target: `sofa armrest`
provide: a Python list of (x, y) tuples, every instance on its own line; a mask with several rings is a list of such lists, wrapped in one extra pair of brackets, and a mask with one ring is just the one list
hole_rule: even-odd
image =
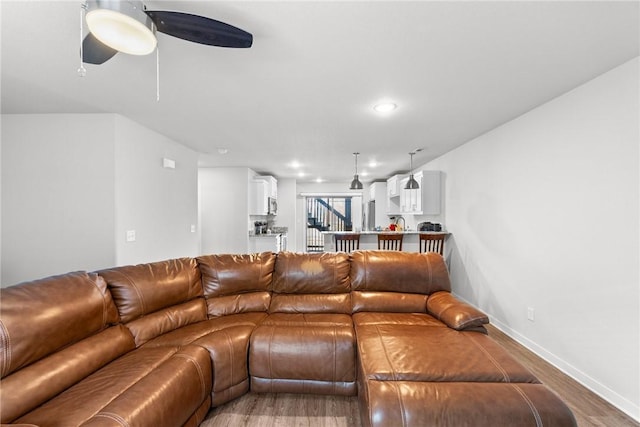
[(439, 291), (430, 295), (427, 300), (427, 312), (441, 321), (451, 328), (459, 331), (464, 330), (485, 331), (483, 325), (489, 323), (489, 319), (487, 315), (468, 304), (458, 300), (451, 293), (444, 291)]

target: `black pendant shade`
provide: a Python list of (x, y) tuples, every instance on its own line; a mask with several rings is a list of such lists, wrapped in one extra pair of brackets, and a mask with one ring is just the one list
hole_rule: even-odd
[(351, 182), (349, 189), (354, 190), (359, 190), (363, 189), (363, 185), (359, 178), (357, 170), (357, 157), (360, 153), (356, 152), (354, 153), (353, 153), (355, 157), (355, 171), (354, 178)]
[(418, 182), (416, 181), (412, 172), (413, 166), (412, 168), (412, 163), (413, 155), (415, 155), (415, 152), (411, 152), (409, 153), (410, 157), (410, 176), (404, 188), (404, 189), (409, 190), (413, 190), (418, 189), (420, 188)]

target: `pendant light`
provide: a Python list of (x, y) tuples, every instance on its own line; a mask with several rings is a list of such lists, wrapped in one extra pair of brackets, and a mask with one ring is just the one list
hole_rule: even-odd
[(413, 156), (417, 153), (413, 152), (409, 152), (410, 158), (410, 176), (404, 188), (404, 189), (409, 190), (419, 189), (419, 185), (417, 181), (415, 180), (413, 172), (412, 162)]
[(358, 176), (357, 167), (357, 156), (361, 153), (357, 152), (354, 152), (355, 160), (355, 171), (354, 178), (351, 183), (349, 189), (354, 190), (359, 190), (363, 189), (363, 185), (360, 181)]

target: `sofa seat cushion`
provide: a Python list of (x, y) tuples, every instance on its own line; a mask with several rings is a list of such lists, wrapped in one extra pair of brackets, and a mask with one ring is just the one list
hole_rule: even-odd
[[(251, 376), (251, 387), (254, 392), (284, 392), (351, 395), (356, 393), (355, 357), (356, 349), (354, 332), (349, 316), (336, 314), (319, 316), (303, 315), (290, 315), (288, 320), (285, 315), (279, 322), (269, 318), (255, 330), (252, 336), (249, 351), (249, 369)], [(306, 322), (303, 317), (310, 317), (312, 321)]]
[(85, 425), (112, 425), (114, 420), (123, 420), (120, 425), (183, 425), (209, 396), (211, 389), (211, 364), (208, 351), (195, 345), (182, 348), (170, 347), (140, 348), (130, 352), (117, 359), (16, 421), (18, 423), (63, 427)]
[(577, 425), (571, 412), (563, 402), (542, 384), (498, 383), (443, 383), (369, 380), (367, 384), (367, 399), (360, 398), (361, 419), (363, 426), (387, 427), (392, 425), (405, 427), (440, 426), (456, 427), (461, 426), (488, 427), (505, 426), (536, 427), (540, 426), (571, 427)]
[(218, 406), (244, 394), (249, 391), (249, 379), (247, 362), (248, 356), (249, 339), (254, 329), (267, 315), (266, 313), (250, 312), (214, 318), (190, 325), (160, 336), (147, 343), (142, 347), (179, 346), (191, 344), (198, 345), (204, 348), (209, 352), (212, 364), (212, 378), (213, 382), (211, 396), (213, 406)]
[(229, 328), (240, 326), (246, 326), (253, 329), (267, 317), (267, 313), (254, 312), (249, 313), (244, 313), (214, 318), (198, 322), (181, 328), (162, 335), (146, 343), (144, 347), (171, 346), (176, 346), (189, 344), (209, 334)]
[(272, 313), (260, 325), (294, 326), (341, 326), (352, 327), (352, 320), (351, 316), (344, 314), (318, 313)]
[(366, 379), (389, 381), (459, 382), (503, 382), (538, 383), (537, 379), (488, 336), (474, 332), (461, 332), (448, 328), (424, 326), (396, 325), (364, 325), (356, 327), (358, 342), (359, 361)]
[(355, 326), (374, 325), (388, 324), (391, 325), (416, 325), (425, 326), (446, 327), (446, 325), (432, 316), (424, 313), (404, 313), (382, 312), (359, 312), (353, 314), (353, 322)]

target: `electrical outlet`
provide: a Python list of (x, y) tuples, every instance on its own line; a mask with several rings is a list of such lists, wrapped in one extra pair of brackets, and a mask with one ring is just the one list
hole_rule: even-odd
[(535, 312), (534, 308), (530, 307), (528, 307), (527, 310), (527, 318), (529, 321), (534, 322), (535, 320)]
[(134, 230), (127, 230), (126, 233), (126, 242), (134, 242), (136, 239), (136, 231)]

